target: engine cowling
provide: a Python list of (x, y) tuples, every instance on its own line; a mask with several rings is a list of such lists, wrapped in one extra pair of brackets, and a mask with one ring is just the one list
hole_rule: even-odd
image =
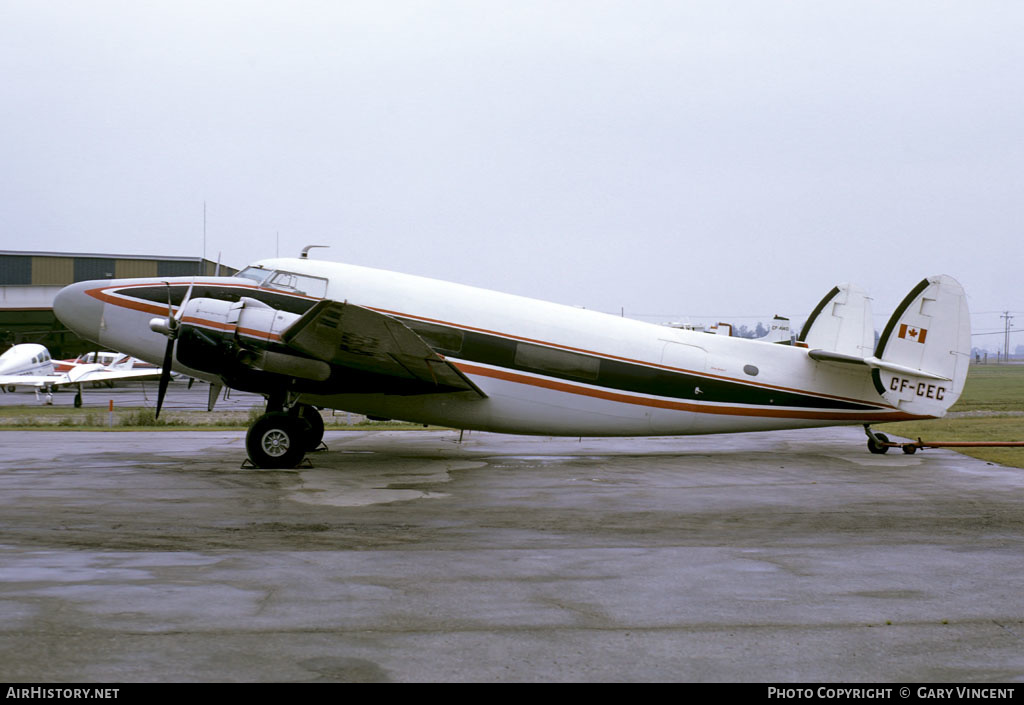
[(254, 299), (244, 298), (237, 302), (208, 298), (196, 298), (186, 302), (177, 327), (176, 359), (182, 365), (200, 372), (216, 375), (232, 388), (262, 391), (269, 387), (285, 385), (293, 378), (317, 381), (327, 380), (331, 373), (330, 365), (322, 361), (294, 354), (281, 344), (281, 333), (298, 319), (298, 315), (278, 310)]

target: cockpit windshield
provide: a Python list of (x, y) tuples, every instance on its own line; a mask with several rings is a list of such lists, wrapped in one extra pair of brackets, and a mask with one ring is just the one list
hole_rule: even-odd
[(262, 284), (273, 272), (273, 270), (268, 270), (255, 266), (249, 266), (235, 274), (234, 276), (249, 279), (254, 281), (258, 284)]
[(280, 270), (269, 270), (256, 266), (250, 266), (238, 272), (235, 276), (255, 281), (262, 288), (271, 289), (293, 293), (315, 298), (325, 298), (327, 291), (327, 279)]

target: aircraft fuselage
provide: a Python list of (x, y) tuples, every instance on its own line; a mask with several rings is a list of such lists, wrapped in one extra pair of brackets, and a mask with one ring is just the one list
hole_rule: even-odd
[(260, 350), (288, 352), (279, 334), (321, 298), (354, 304), (402, 321), (484, 393), (416, 388), (390, 389), (384, 381), (348, 370), (325, 379), (288, 379), (288, 392), (302, 403), (377, 416), (459, 428), (511, 433), (583, 436), (683, 435), (878, 422), (916, 417), (888, 404), (863, 370), (818, 363), (803, 348), (676, 329), (597, 312), (427, 278), (324, 261), (283, 258), (257, 262), (276, 282), (234, 277), (103, 280), (76, 283), (60, 293), (54, 307), (62, 321), (85, 339), (160, 365), (168, 339), (150, 328), (151, 319), (177, 309), (183, 298), (234, 301), (254, 298), (272, 308), (259, 328), (227, 327), (214, 316), (192, 311), (185, 320), (210, 344), (210, 355), (193, 354), (191, 367), (176, 356), (173, 369), (187, 375), (263, 393), (270, 377), (233, 372), (202, 361), (235, 340)]

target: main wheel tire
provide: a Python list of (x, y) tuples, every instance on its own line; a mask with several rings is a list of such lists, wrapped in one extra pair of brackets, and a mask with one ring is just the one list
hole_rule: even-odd
[(324, 435), (324, 422), (319, 410), (309, 405), (303, 404), (298, 406), (296, 412), (299, 419), (303, 424), (305, 432), (303, 443), (305, 452), (315, 451), (320, 445)]
[(303, 421), (289, 414), (276, 412), (265, 414), (257, 419), (247, 431), (246, 446), (249, 458), (258, 468), (291, 468), (296, 466), (305, 455), (304, 439), (306, 435)]
[(884, 445), (890, 441), (885, 434), (877, 433), (874, 438), (869, 437), (867, 444), (869, 451), (874, 454), (884, 454), (888, 452), (890, 446)]

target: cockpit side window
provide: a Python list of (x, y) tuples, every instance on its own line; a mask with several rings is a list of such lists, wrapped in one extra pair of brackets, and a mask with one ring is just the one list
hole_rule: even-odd
[(271, 277), (265, 280), (261, 286), (272, 289), (296, 293), (315, 298), (326, 298), (327, 280), (322, 278), (305, 275), (284, 271), (276, 271)]
[(280, 270), (270, 270), (257, 266), (250, 266), (238, 272), (235, 277), (248, 279), (255, 282), (262, 288), (294, 293), (314, 298), (325, 298), (327, 293), (327, 279)]

